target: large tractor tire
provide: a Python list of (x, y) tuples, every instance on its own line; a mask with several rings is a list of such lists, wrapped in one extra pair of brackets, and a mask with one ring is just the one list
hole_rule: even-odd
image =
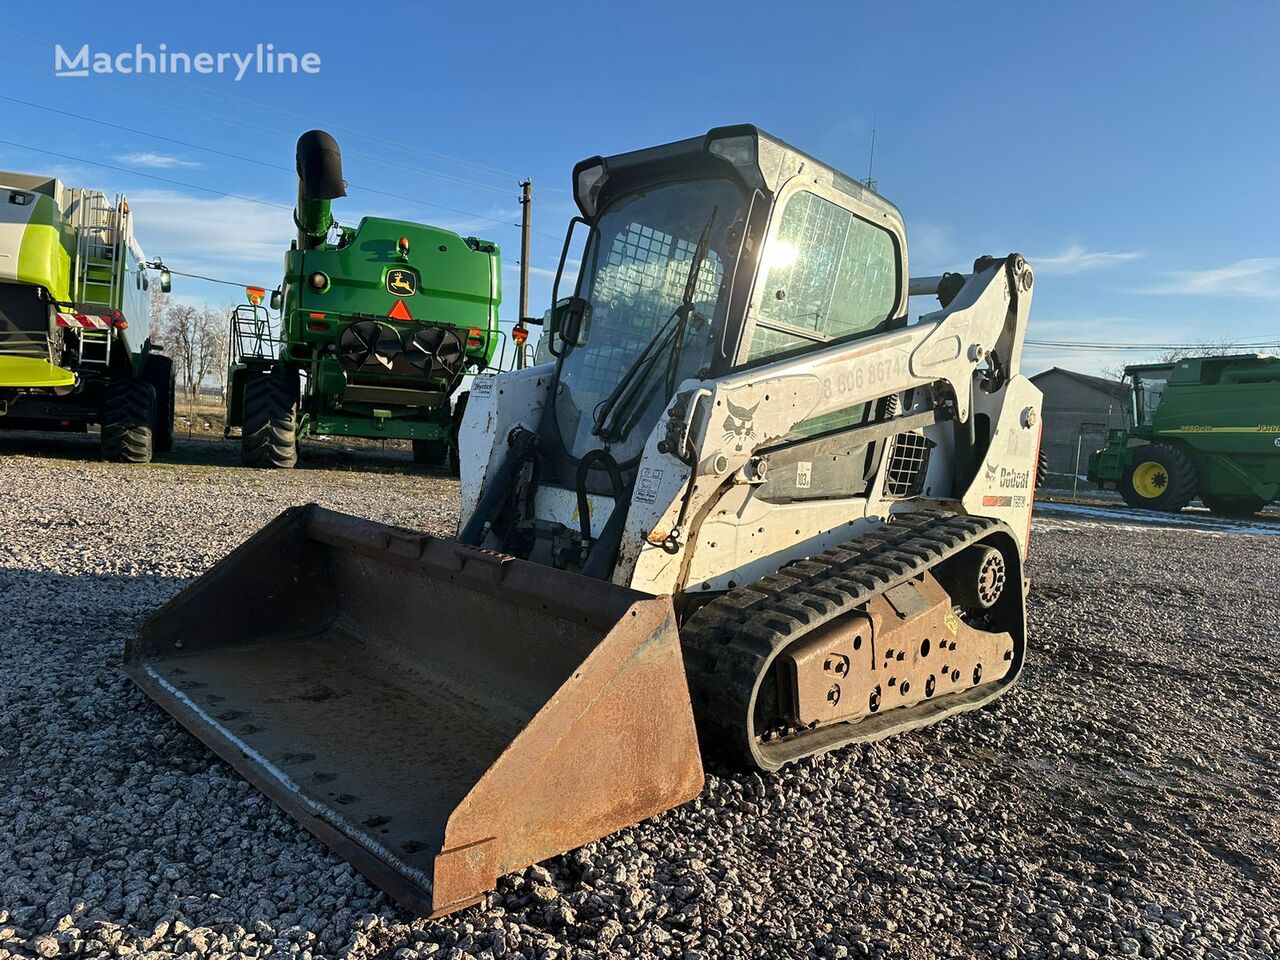
[(438, 467), (444, 464), (447, 454), (447, 441), (435, 439), (416, 439), (412, 441), (413, 447), (413, 461), (416, 465)]
[(101, 422), (101, 446), (103, 458), (107, 461), (142, 464), (151, 462), (153, 451), (153, 424), (155, 419), (156, 391), (151, 384), (142, 379), (112, 380), (106, 386)]
[(1252, 495), (1220, 495), (1202, 494), (1201, 499), (1211, 512), (1218, 515), (1230, 517), (1247, 517), (1258, 513), (1267, 504), (1262, 498)]
[(448, 456), (450, 473), (455, 477), (460, 476), (460, 454), (459, 437), (461, 424), (465, 413), (469, 397), (469, 391), (459, 394), (452, 413)]
[(152, 445), (155, 453), (166, 453), (172, 450), (174, 438), (176, 391), (176, 376), (171, 358), (158, 354), (148, 354), (145, 361), (142, 378), (155, 389), (155, 420), (152, 430)]
[(268, 372), (254, 371), (248, 377), (244, 387), (241, 449), (243, 465), (250, 467), (286, 469), (296, 467), (299, 384), (297, 371), (277, 366)]
[(1181, 448), (1165, 443), (1153, 443), (1134, 448), (1131, 452), (1131, 460), (1118, 485), (1118, 489), (1126, 503), (1134, 507), (1165, 512), (1178, 512), (1196, 496), (1198, 477), (1195, 465)]

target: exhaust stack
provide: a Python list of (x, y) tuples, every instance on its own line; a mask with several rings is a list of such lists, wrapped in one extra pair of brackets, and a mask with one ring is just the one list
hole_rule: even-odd
[(330, 200), (346, 195), (346, 182), (343, 178), (340, 148), (331, 134), (321, 130), (312, 130), (300, 135), (296, 148), (296, 170), (298, 177), (298, 198), (293, 217), (299, 230), (298, 241), (299, 249), (314, 249), (324, 242), (333, 223)]

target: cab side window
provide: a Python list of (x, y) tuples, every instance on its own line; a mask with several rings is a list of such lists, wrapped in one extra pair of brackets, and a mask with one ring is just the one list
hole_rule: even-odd
[(899, 292), (899, 264), (897, 250), (891, 233), (808, 191), (799, 191), (787, 199), (777, 234), (765, 251), (763, 295), (747, 357), (748, 362), (847, 337), (881, 331), (893, 319)]

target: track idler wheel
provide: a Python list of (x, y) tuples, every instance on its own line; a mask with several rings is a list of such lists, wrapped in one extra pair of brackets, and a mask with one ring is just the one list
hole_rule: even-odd
[(939, 579), (958, 607), (975, 610), (988, 610), (995, 606), (1003, 594), (1007, 579), (1006, 561), (1000, 551), (992, 546), (978, 543), (967, 548), (940, 566), (938, 572)]

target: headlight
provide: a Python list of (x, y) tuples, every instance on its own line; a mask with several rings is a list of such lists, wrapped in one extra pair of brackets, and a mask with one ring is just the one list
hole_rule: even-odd
[(317, 271), (309, 276), (308, 281), (309, 285), (314, 291), (321, 292), (327, 289), (330, 282), (329, 278), (325, 273)]

